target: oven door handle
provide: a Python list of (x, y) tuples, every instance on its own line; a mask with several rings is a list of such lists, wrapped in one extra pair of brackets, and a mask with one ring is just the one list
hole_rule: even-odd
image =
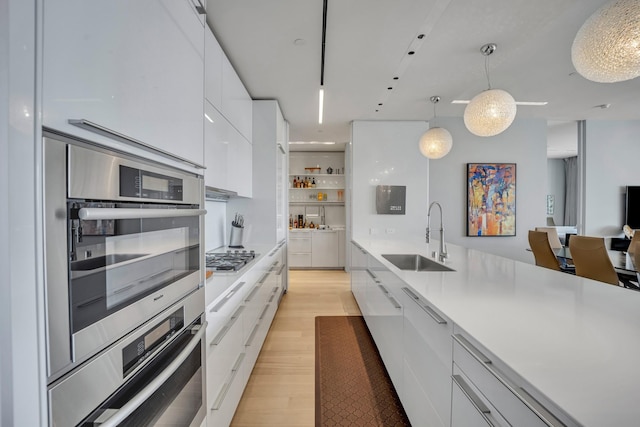
[(208, 212), (204, 209), (142, 209), (120, 208), (81, 208), (78, 212), (78, 217), (83, 220), (107, 220), (130, 219), (170, 218), (179, 217), (187, 217), (204, 215)]
[[(114, 427), (124, 420), (139, 407), (159, 388), (163, 385), (171, 375), (177, 371), (180, 366), (189, 356), (191, 352), (202, 338), (206, 331), (207, 323), (207, 322), (199, 326), (199, 329), (191, 340), (187, 345), (171, 363), (152, 381), (141, 391), (131, 399), (101, 425), (101, 427)], [(194, 331), (197, 327), (194, 327), (190, 330)]]

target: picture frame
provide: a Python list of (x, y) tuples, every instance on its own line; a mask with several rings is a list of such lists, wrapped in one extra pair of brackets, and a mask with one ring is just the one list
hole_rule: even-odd
[(503, 237), (516, 236), (516, 163), (467, 163), (467, 237), (483, 237), (490, 236)]

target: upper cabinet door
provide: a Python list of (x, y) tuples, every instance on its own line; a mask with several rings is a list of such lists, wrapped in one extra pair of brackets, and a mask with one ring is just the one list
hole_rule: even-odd
[(221, 112), (236, 129), (251, 143), (253, 139), (252, 132), (252, 101), (242, 82), (226, 56), (223, 56), (222, 73), (222, 107)]
[(205, 97), (217, 110), (222, 110), (222, 72), (224, 54), (218, 42), (208, 26), (205, 29)]
[(201, 165), (203, 158), (204, 26), (192, 0), (114, 0), (106, 1), (84, 0), (47, 0), (44, 5), (43, 125), (109, 145), (110, 139), (68, 124), (68, 119), (84, 119), (130, 138)]

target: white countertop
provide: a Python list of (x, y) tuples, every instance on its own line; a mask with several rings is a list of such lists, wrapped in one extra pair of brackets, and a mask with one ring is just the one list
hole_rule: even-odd
[[(244, 250), (254, 250), (256, 254), (255, 258), (243, 268), (238, 271), (219, 271), (213, 270), (213, 274), (206, 280), (205, 289), (205, 296), (207, 305), (216, 299), (232, 285), (242, 277), (253, 269), (253, 267), (259, 264), (261, 260), (271, 252), (277, 245), (261, 244), (245, 244)], [(212, 252), (224, 253), (228, 250), (236, 250), (236, 248), (230, 248), (226, 245), (212, 250), (208, 250), (207, 253)]]
[(578, 422), (586, 426), (640, 426), (640, 364), (635, 361), (640, 355), (640, 292), (613, 286), (474, 250), (447, 244), (449, 259), (444, 263), (455, 272), (417, 272), (400, 270), (380, 255), (385, 254), (420, 254), (427, 257), (438, 248), (438, 242), (380, 240), (357, 238), (356, 242), (474, 338), (545, 396)]

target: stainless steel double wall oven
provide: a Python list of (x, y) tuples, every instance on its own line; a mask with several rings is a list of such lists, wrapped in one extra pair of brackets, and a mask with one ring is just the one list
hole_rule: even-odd
[(50, 425), (154, 425), (160, 422), (177, 426), (200, 425), (206, 411), (203, 384), (204, 330), (203, 218), (204, 187), (201, 176), (112, 151), (45, 130), (44, 142), (47, 362)]

